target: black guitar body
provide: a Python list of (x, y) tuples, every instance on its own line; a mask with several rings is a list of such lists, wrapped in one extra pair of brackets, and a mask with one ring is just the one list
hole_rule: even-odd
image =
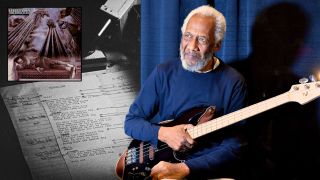
[[(132, 180), (149, 179), (149, 177), (152, 167), (156, 165), (157, 163), (161, 161), (174, 162), (179, 162), (174, 158), (173, 151), (171, 148), (166, 148), (161, 151), (161, 153), (157, 153), (157, 149), (154, 149), (149, 143), (145, 143), (141, 141), (137, 140), (133, 140), (130, 144), (128, 148), (127, 155), (125, 159), (125, 166), (123, 176), (122, 178), (126, 180)], [(157, 147), (166, 146), (166, 144), (162, 142), (159, 142)], [(151, 151), (154, 155), (155, 156), (151, 157), (149, 155)], [(140, 150), (140, 146), (144, 146), (143, 150)], [(140, 152), (142, 152), (142, 157)]]
[[(154, 166), (161, 161), (172, 162), (183, 162), (187, 154), (186, 153), (178, 152), (174, 151), (164, 143), (159, 141), (156, 149), (150, 143), (137, 140), (133, 140), (130, 144), (126, 153), (125, 152), (124, 165), (124, 169), (122, 175), (122, 179), (131, 180), (151, 179), (149, 175), (153, 166)], [(181, 124), (191, 124), (195, 125), (198, 124), (200, 118), (206, 110), (208, 108), (194, 108), (184, 113), (178, 118), (165, 124), (161, 124), (161, 126), (169, 127)]]

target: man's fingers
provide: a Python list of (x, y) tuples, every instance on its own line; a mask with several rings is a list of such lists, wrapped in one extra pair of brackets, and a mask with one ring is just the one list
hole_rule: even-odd
[(187, 130), (193, 127), (195, 127), (191, 124), (185, 124), (183, 127), (184, 130), (186, 134), (184, 138), (185, 138), (183, 143), (182, 143), (185, 148), (182, 148), (183, 150), (190, 149), (193, 147), (194, 141), (188, 133)]
[(154, 169), (153, 167), (150, 174), (150, 177), (152, 177), (152, 180), (158, 179), (157, 178), (157, 174), (155, 170)]
[(187, 132), (187, 130), (193, 127), (195, 127), (191, 124), (185, 124), (183, 127), (184, 131)]
[(184, 145), (186, 147), (189, 149), (190, 149), (194, 146), (190, 143), (188, 142), (185, 142)]
[(191, 145), (195, 144), (194, 143), (194, 141), (189, 134), (186, 136), (186, 143), (190, 144)]
[(184, 127), (185, 130), (190, 129), (190, 128), (195, 127), (191, 124), (186, 124)]
[(152, 180), (155, 180), (160, 179), (160, 175), (161, 171), (163, 168), (163, 161), (160, 161), (159, 163), (154, 166), (151, 170), (150, 176), (152, 177)]

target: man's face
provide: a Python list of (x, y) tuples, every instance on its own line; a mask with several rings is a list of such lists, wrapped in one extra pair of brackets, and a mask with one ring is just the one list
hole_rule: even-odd
[(215, 24), (214, 20), (210, 17), (203, 16), (198, 14), (192, 16), (187, 24), (186, 29), (182, 37), (180, 47), (180, 52), (181, 60), (185, 69), (192, 71), (198, 71), (204, 68), (208, 61), (212, 59), (212, 55), (218, 50), (215, 46), (214, 32)]

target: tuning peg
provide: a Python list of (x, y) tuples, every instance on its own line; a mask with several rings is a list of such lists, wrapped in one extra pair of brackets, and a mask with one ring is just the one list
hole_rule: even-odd
[(304, 84), (308, 82), (309, 80), (306, 78), (301, 78), (300, 80), (299, 78), (299, 83)]
[(316, 76), (314, 75), (309, 75), (309, 78), (311, 82), (316, 82), (317, 80), (316, 81)]

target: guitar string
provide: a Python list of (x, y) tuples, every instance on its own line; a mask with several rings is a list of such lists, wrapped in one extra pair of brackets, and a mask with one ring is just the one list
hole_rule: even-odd
[[(144, 145), (143, 152), (147, 152), (143, 154), (145, 154), (149, 152), (147, 151), (150, 146), (152, 146), (152, 145), (148, 143), (149, 144)], [(161, 148), (166, 147), (164, 148), (170, 147), (166, 144), (163, 144), (159, 146), (159, 148), (157, 148), (157, 151), (164, 150), (162, 149)], [(139, 147), (135, 148), (132, 148), (139, 152), (141, 148)], [(147, 146), (149, 147), (146, 147)]]
[[(143, 158), (148, 157), (150, 155), (145, 153), (143, 154)], [(163, 150), (169, 147), (168, 145), (167, 147), (162, 147), (164, 148), (157, 150), (159, 151)], [(128, 158), (133, 159), (133, 157), (132, 157), (131, 156)], [(137, 159), (139, 158), (134, 158), (136, 159)]]
[[(206, 125), (202, 124), (202, 125), (200, 124), (197, 128), (191, 129), (189, 131), (190, 134), (195, 134), (195, 132), (197, 132), (201, 129), (205, 128), (210, 127), (212, 128), (213, 124), (213, 122), (210, 123)], [(149, 143), (142, 145), (143, 153), (143, 157), (150, 155), (148, 154), (149, 152), (147, 151), (150, 146), (153, 146)], [(167, 144), (164, 144), (160, 146), (158, 150), (159, 151), (163, 150), (169, 147)], [(134, 153), (128, 153), (127, 156), (127, 158), (132, 158), (133, 154)], [(136, 147), (138, 148), (132, 148), (134, 149), (138, 152), (140, 152), (141, 147)], [(214, 122), (214, 126), (217, 126), (218, 124), (218, 122)], [(227, 118), (225, 118), (220, 120), (223, 121), (225, 121), (223, 120)], [(214, 128), (217, 129), (217, 128), (218, 127)], [(202, 126), (204, 127), (199, 127)], [(165, 146), (167, 147), (164, 147)]]
[[(144, 158), (148, 156), (149, 156), (149, 152), (147, 151), (150, 146), (153, 146), (149, 143), (148, 143), (144, 145), (143, 144), (142, 150), (143, 148), (143, 155), (142, 157)], [(170, 147), (166, 144), (162, 144), (157, 150), (157, 152), (164, 150)], [(132, 156), (134, 156), (133, 153), (127, 153), (127, 159), (130, 158), (130, 160), (134, 158), (134, 157)], [(140, 149), (142, 148), (138, 147), (136, 148), (132, 148), (134, 149), (138, 152), (140, 152)], [(137, 158), (135, 158), (135, 159), (139, 159)]]
[[(149, 144), (151, 143), (146, 143), (148, 144), (144, 144), (142, 147), (143, 151), (143, 157), (149, 156), (148, 148), (153, 145)], [(157, 152), (165, 149), (169, 147), (167, 144), (163, 144), (158, 148)], [(133, 156), (133, 153), (127, 153), (127, 158), (133, 158), (134, 154)], [(138, 147), (136, 148), (132, 148), (134, 149), (138, 152), (140, 152), (140, 149), (142, 148)], [(190, 133), (194, 134), (195, 132), (193, 131), (200, 131), (198, 130), (192, 130), (188, 133)]]
[[(164, 144), (159, 147), (157, 152), (164, 150), (170, 147), (166, 144)], [(149, 156), (148, 151), (143, 151), (143, 156), (142, 157), (144, 158), (148, 156)], [(130, 155), (128, 153), (126, 157), (128, 158), (126, 159), (130, 158), (130, 160), (134, 158), (133, 156), (131, 152)], [(145, 146), (149, 145), (152, 146), (150, 144), (146, 144)], [(139, 149), (140, 152), (140, 148), (133, 148), (135, 149)], [(145, 150), (146, 150), (146, 148), (142, 149)], [(137, 158), (135, 158), (135, 159), (139, 159)]]
[[(204, 129), (202, 128), (211, 127), (211, 129), (213, 124), (210, 123), (206, 125), (200, 125), (205, 127), (198, 127), (194, 129), (192, 129), (188, 132), (195, 135), (195, 131), (199, 132), (199, 129)], [(150, 146), (153, 146), (149, 143), (148, 143), (144, 145), (143, 144), (142, 150), (143, 148), (143, 157), (149, 156), (149, 152), (147, 151)], [(158, 148), (157, 152), (165, 149), (169, 147), (167, 144), (163, 144)], [(131, 158), (132, 159), (134, 155), (132, 154), (134, 153), (127, 153), (127, 158)], [(140, 152), (141, 147), (136, 147), (138, 148), (132, 148), (134, 149), (138, 152)], [(217, 126), (218, 122), (215, 122), (215, 126)], [(224, 121), (224, 119), (227, 119), (225, 118), (220, 120)], [(217, 127), (216, 128), (217, 130)]]
[[(199, 131), (200, 130), (197, 130), (201, 128), (197, 128), (189, 130), (190, 135), (191, 134), (195, 134), (195, 131)], [(150, 147), (148, 146), (153, 146), (149, 143), (145, 143), (147, 144), (144, 144), (142, 148), (144, 149), (142, 150), (147, 150), (145, 149)], [(131, 148), (134, 149), (138, 149), (138, 151), (140, 151), (140, 147), (136, 147), (138, 148)], [(168, 145), (166, 144), (161, 145), (160, 147), (164, 145)]]
[[(160, 146), (157, 150), (157, 152), (158, 152), (165, 149), (169, 147), (167, 144), (164, 144)], [(149, 151), (148, 153), (147, 148), (143, 148), (143, 157), (149, 156)], [(129, 156), (129, 152), (127, 155), (127, 158), (131, 158), (132, 160), (133, 156), (131, 152)], [(138, 149), (138, 153), (140, 150), (140, 148), (135, 148), (133, 149)], [(148, 144), (144, 146), (150, 145), (150, 146), (152, 145)]]
[[(142, 150), (143, 148), (143, 158), (144, 158), (148, 156), (149, 156), (149, 152), (147, 151), (150, 146), (153, 146), (149, 143), (148, 143), (144, 145), (143, 144)], [(162, 146), (161, 144), (157, 151), (158, 152), (165, 149), (169, 148), (170, 147), (166, 144), (162, 144)], [(193, 131), (199, 131), (199, 130), (200, 129), (210, 126), (212, 127), (212, 125), (208, 124), (206, 125), (203, 126), (205, 127), (199, 128), (197, 128), (198, 130), (197, 130), (194, 129), (189, 132), (190, 133), (194, 134), (195, 132)], [(133, 153), (127, 153), (127, 158), (133, 159), (134, 158), (133, 155), (134, 157)], [(134, 149), (138, 152), (140, 152), (140, 149), (142, 148), (138, 147), (136, 148), (132, 148)], [(215, 126), (217, 126), (217, 123), (215, 123)], [(192, 131), (194, 132), (191, 132)]]
[[(204, 125), (204, 124), (194, 127), (194, 129), (190, 129), (189, 132), (191, 134), (195, 134), (197, 132), (198, 135), (199, 131), (199, 130), (204, 128), (211, 127), (212, 129), (213, 123), (215, 127), (216, 126), (215, 130), (216, 129), (217, 129), (218, 122), (214, 121), (211, 122), (211, 123)], [(149, 152), (147, 151), (150, 146), (153, 146), (149, 143), (146, 144), (142, 146), (143, 150), (143, 157), (149, 156)], [(163, 150), (169, 147), (167, 144), (164, 144), (160, 146), (158, 150), (159, 151)], [(128, 158), (132, 158), (133, 154), (131, 153), (129, 154), (128, 152), (127, 157)], [(141, 147), (136, 147), (138, 148), (133, 148), (138, 152), (140, 152)], [(225, 121), (223, 120), (227, 118), (225, 118), (220, 120), (223, 121)], [(167, 147), (164, 147), (165, 146)]]
[[(192, 129), (188, 132), (195, 135), (195, 131), (199, 132), (199, 129), (204, 129), (202, 128), (211, 127), (211, 129), (213, 124), (210, 123), (206, 125), (200, 125), (205, 127), (198, 127), (194, 129)], [(149, 143), (146, 144), (142, 146), (143, 152), (143, 157), (149, 156), (149, 152), (147, 151), (150, 146), (153, 146)], [(157, 152), (165, 149), (169, 147), (167, 144), (163, 144), (159, 147)], [(134, 158), (133, 155), (134, 157), (133, 153), (128, 153), (127, 156), (127, 158), (132, 158), (130, 159)], [(132, 148), (134, 149), (138, 152), (140, 152), (141, 147), (136, 147), (138, 148)], [(215, 126), (217, 126), (218, 122), (214, 122)], [(221, 119), (222, 121), (227, 118), (223, 118), (225, 119)], [(216, 128), (217, 130), (217, 127)]]

